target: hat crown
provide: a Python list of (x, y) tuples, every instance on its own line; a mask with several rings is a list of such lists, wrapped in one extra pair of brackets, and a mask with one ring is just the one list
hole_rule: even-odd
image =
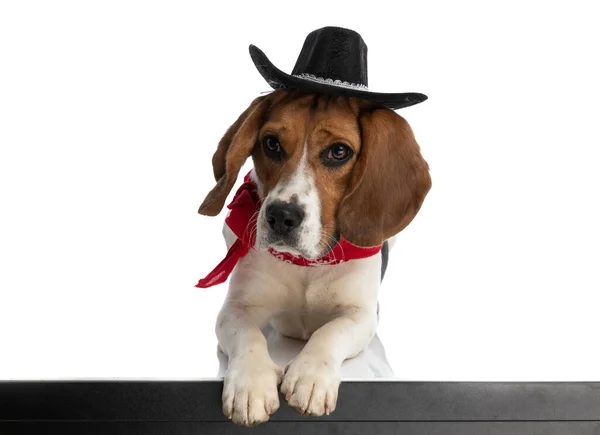
[(361, 36), (356, 32), (349, 29), (337, 27), (324, 27), (310, 33), (306, 38), (292, 74), (296, 76), (315, 76), (315, 78), (336, 80), (366, 87), (368, 86), (367, 63), (367, 47)]

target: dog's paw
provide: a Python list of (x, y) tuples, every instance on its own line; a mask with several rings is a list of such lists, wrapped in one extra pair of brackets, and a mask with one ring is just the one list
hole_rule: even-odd
[(268, 420), (270, 415), (276, 412), (279, 407), (278, 386), (282, 377), (282, 370), (269, 358), (262, 359), (254, 358), (243, 358), (231, 363), (226, 372), (222, 397), (224, 414), (236, 424), (251, 427)]
[(340, 380), (340, 367), (332, 361), (327, 359), (310, 357), (301, 354), (287, 365), (281, 387), (281, 391), (290, 405), (303, 415), (321, 416), (324, 414), (328, 415), (335, 410)]

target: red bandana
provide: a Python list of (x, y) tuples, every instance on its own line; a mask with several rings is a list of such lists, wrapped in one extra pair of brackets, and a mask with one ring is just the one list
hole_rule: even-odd
[[(256, 185), (250, 178), (250, 173), (244, 177), (244, 182), (236, 193), (232, 202), (227, 206), (231, 211), (225, 222), (237, 237), (224, 259), (204, 278), (198, 281), (197, 288), (207, 288), (225, 282), (240, 258), (247, 254), (250, 248), (255, 245), (255, 233), (254, 229), (262, 201), (259, 197)], [(363, 248), (354, 245), (342, 238), (336, 246), (327, 254), (320, 258), (312, 260), (286, 253), (276, 251), (270, 247), (269, 252), (277, 258), (288, 263), (308, 267), (338, 264), (347, 261), (369, 257), (377, 254), (381, 251), (382, 246)]]

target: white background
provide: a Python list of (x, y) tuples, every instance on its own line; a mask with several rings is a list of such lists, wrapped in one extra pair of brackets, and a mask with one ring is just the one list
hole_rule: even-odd
[(434, 186), (416, 220), (400, 235), (381, 294), (380, 335), (398, 378), (418, 380), (600, 380), (600, 325), (599, 86), (598, 45), (600, 34), (593, 2), (447, 2), (301, 2), (111, 2), (1, 2), (0, 16), (0, 378), (128, 377), (193, 378), (214, 376), (218, 372), (213, 324), (227, 287), (200, 290), (192, 286), (225, 255), (221, 232), (222, 219), (197, 216), (197, 207), (213, 183), (210, 159), (221, 135), (255, 96), (270, 89), (255, 69), (246, 50), (250, 42), (259, 46), (281, 70), (291, 71), (306, 34), (328, 24), (359, 30), (369, 47), (369, 85), (372, 90), (386, 92), (414, 91), (429, 94), (428, 102), (399, 111), (411, 124), (431, 169)]

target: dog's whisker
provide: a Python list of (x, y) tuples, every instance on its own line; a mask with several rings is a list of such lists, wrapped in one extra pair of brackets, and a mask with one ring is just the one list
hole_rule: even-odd
[(249, 221), (244, 231), (243, 237), (244, 235), (244, 237), (249, 233), (251, 241), (252, 239), (256, 234), (257, 228), (256, 230), (258, 215), (259, 217), (259, 210), (258, 210), (253, 213), (253, 214), (249, 220)]
[[(334, 248), (338, 241), (335, 236), (328, 232), (322, 229), (321, 234), (322, 242), (319, 244), (323, 243), (328, 250), (331, 254), (333, 258), (337, 263), (338, 259), (335, 253)], [(342, 250), (342, 257), (344, 256), (343, 253), (343, 246), (339, 245)]]

